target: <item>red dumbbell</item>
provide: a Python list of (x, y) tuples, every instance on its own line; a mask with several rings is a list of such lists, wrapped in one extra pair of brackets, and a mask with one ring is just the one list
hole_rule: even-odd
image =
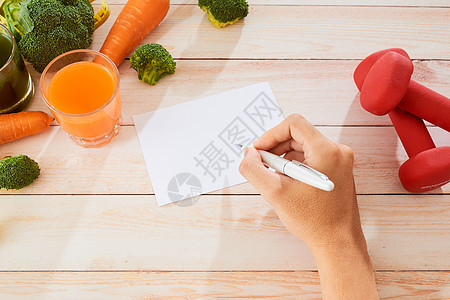
[(408, 155), (409, 159), (400, 166), (399, 171), (399, 178), (404, 188), (409, 191), (415, 193), (419, 193), (435, 189), (450, 182), (450, 147), (445, 146), (436, 148), (432, 139), (422, 119), (398, 108), (396, 108), (388, 114), (400, 139)]
[[(411, 192), (422, 192), (434, 189), (447, 183), (450, 179), (450, 147), (444, 147), (436, 148), (422, 119), (398, 108), (394, 108), (389, 115), (403, 145), (410, 159), (401, 166), (399, 172), (399, 177), (405, 189)], [(412, 72), (412, 65), (406, 52), (401, 49), (387, 49), (375, 53), (369, 56), (360, 63), (355, 71), (354, 76), (355, 82), (361, 92), (361, 102), (364, 106), (367, 97), (371, 97), (372, 93), (376, 93), (378, 97), (386, 97), (387, 101), (392, 105), (392, 99), (396, 97), (408, 88), (409, 78)], [(391, 89), (391, 93), (385, 89), (387, 86)], [(402, 59), (399, 55), (408, 58), (407, 60)], [(376, 88), (382, 85), (382, 89)], [(391, 71), (396, 69), (396, 73)], [(386, 57), (383, 56), (389, 53)]]
[[(386, 86), (379, 82), (376, 87), (379, 90), (384, 90), (391, 95), (388, 103), (381, 92), (377, 94), (379, 97), (373, 94), (362, 104), (365, 109), (376, 115), (384, 115), (392, 111), (394, 107), (398, 107), (434, 124), (450, 132), (450, 99), (412, 80), (408, 80), (408, 86), (402, 93), (398, 92), (393, 95), (391, 87), (392, 81), (383, 82), (388, 85)], [(387, 53), (392, 52), (399, 54), (409, 61), (411, 60), (405, 51), (397, 48), (393, 48), (376, 52), (365, 59), (356, 69), (354, 75), (355, 82), (361, 91), (363, 83), (371, 67), (376, 61)], [(388, 74), (387, 71), (383, 72), (383, 76), (387, 76), (396, 77), (399, 70), (391, 69), (392, 74)], [(404, 69), (400, 69), (403, 75), (407, 74)]]

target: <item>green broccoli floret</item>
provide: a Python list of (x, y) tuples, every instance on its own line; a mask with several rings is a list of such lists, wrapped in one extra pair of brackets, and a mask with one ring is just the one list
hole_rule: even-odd
[(29, 185), (40, 175), (40, 171), (38, 163), (37, 163), (26, 155), (20, 155), (18, 156), (6, 157), (0, 160), (0, 189), (15, 189), (17, 190)]
[(132, 55), (130, 60), (131, 68), (135, 69), (138, 73), (138, 79), (148, 84), (155, 85), (159, 79), (164, 77), (169, 74), (174, 74), (176, 67), (176, 63), (168, 51), (163, 46), (153, 43), (151, 44), (146, 44), (138, 47)]
[(38, 72), (42, 72), (49, 62), (59, 55), (68, 51), (78, 49), (88, 48), (92, 41), (92, 35), (94, 31), (94, 12), (89, 0), (6, 0), (3, 6), (3, 11), (9, 25), (18, 41), (18, 47), (25, 59), (29, 61)]
[(246, 0), (199, 0), (198, 4), (201, 9), (208, 13), (208, 18), (212, 24), (218, 28), (224, 27), (234, 23), (248, 15), (248, 4)]

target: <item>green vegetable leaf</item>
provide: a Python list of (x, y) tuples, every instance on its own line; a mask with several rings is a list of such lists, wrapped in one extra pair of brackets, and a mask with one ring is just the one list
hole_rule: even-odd
[(9, 28), (17, 42), (20, 41), (21, 37), (27, 33), (33, 30), (34, 24), (30, 17), (28, 12), (27, 5), (28, 1), (24, 2), (17, 0), (6, 0), (3, 5), (2, 9), (5, 17), (7, 21)]
[(29, 0), (26, 1), (22, 3), (18, 18), (18, 22), (23, 30), (21, 34), (25, 34), (32, 31), (34, 27), (34, 22), (31, 20), (27, 6), (27, 4), (31, 1)]

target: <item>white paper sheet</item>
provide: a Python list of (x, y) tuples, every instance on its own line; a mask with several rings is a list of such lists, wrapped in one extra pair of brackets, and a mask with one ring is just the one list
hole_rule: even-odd
[[(263, 133), (283, 120), (282, 113), (268, 83), (262, 83), (162, 109), (156, 111), (133, 116), (137, 132), (158, 204), (163, 205), (203, 194), (245, 182), (238, 170), (239, 165), (243, 157), (243, 149), (248, 146)], [(235, 145), (243, 145), (242, 149)]]

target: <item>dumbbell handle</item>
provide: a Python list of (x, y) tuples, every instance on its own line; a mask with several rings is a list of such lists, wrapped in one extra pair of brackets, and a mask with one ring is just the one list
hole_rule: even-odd
[(389, 113), (389, 116), (396, 131), (405, 150), (410, 158), (426, 150), (431, 149), (436, 147), (422, 119), (406, 111), (401, 110), (398, 107)]
[(411, 79), (407, 90), (403, 98), (398, 105), (399, 108), (419, 117), (450, 132), (450, 99), (418, 83), (412, 80)]

